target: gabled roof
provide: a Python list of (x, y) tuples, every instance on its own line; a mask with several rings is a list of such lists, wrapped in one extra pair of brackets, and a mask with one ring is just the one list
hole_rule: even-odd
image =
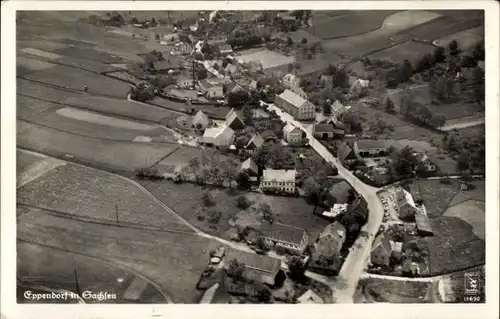
[(203, 123), (207, 124), (209, 123), (209, 119), (207, 115), (200, 110), (195, 115), (192, 120), (192, 124), (195, 125), (196, 125), (199, 123)]
[(304, 294), (297, 298), (297, 302), (299, 303), (306, 304), (310, 303), (315, 304), (320, 304), (324, 303), (321, 297), (319, 296), (314, 292), (310, 289), (309, 288)]
[(239, 117), (234, 108), (232, 108), (228, 113), (226, 116), (226, 121), (227, 125), (231, 126), (232, 125), (234, 121), (238, 120), (239, 121), (243, 124), (244, 123)]
[(221, 53), (226, 52), (233, 52), (233, 50), (231, 46), (232, 45), (226, 44), (222, 44), (224, 45), (219, 45), (219, 50)]
[(284, 132), (284, 133), (288, 134), (294, 131), (295, 130), (299, 130), (301, 129), (295, 126), (289, 122), (284, 126), (283, 130)]
[(263, 237), (284, 242), (296, 244), (300, 244), (302, 240), (305, 231), (304, 229), (287, 225), (278, 223), (273, 223), (263, 229), (262, 234)]
[(315, 124), (314, 127), (314, 131), (315, 133), (319, 132), (323, 133), (332, 133), (334, 132), (334, 128), (332, 124)]
[(255, 174), (258, 174), (258, 167), (254, 160), (251, 157), (249, 158), (243, 162), (242, 163), (240, 167), (240, 170), (247, 169), (245, 170), (249, 170)]
[(346, 108), (339, 100), (336, 100), (331, 106), (332, 111), (336, 112), (338, 113), (343, 112), (347, 109)]
[(357, 158), (352, 148), (347, 145), (346, 143), (342, 143), (339, 148), (337, 153), (340, 160), (343, 161), (347, 159), (355, 159)]
[(283, 93), (279, 95), (280, 98), (286, 101), (294, 106), (298, 108), (299, 107), (306, 103), (307, 101), (299, 95), (287, 89)]
[(257, 133), (250, 139), (251, 140), (247, 143), (246, 148), (253, 143), (254, 144), (256, 148), (258, 148), (264, 144), (264, 139)]
[(432, 230), (428, 216), (426, 214), (420, 213), (422, 214), (416, 214), (415, 217), (416, 224), (419, 231), (425, 231), (431, 233), (432, 233)]
[(230, 138), (234, 133), (234, 131), (229, 127), (225, 125), (222, 126), (209, 128), (208, 127), (205, 131), (203, 136), (205, 137), (209, 137), (217, 139), (221, 138), (226, 140)]
[(344, 226), (337, 222), (335, 222), (326, 226), (323, 232), (319, 236), (318, 241), (314, 245), (316, 253), (327, 256), (331, 256), (339, 252), (337, 250), (339, 243), (344, 243), (346, 236), (346, 230)]
[(281, 266), (281, 262), (279, 259), (263, 255), (233, 249), (229, 252), (226, 260), (229, 261), (235, 258), (239, 263), (243, 263), (245, 271), (249, 277), (258, 279), (261, 276), (274, 276), (279, 270)]
[(283, 81), (289, 82), (293, 82), (297, 80), (298, 79), (297, 76), (291, 73), (286, 74), (283, 78)]
[(372, 252), (379, 248), (379, 247), (385, 252), (390, 255), (392, 250), (391, 251), (390, 239), (389, 237), (384, 235), (385, 234), (381, 234), (375, 238), (372, 247)]
[(296, 171), (294, 170), (281, 170), (267, 169), (263, 171), (263, 181), (273, 181), (294, 182), (296, 177)]

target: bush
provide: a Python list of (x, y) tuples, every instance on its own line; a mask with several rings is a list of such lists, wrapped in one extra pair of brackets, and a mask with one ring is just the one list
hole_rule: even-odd
[(239, 196), (237, 199), (237, 207), (242, 209), (246, 209), (251, 206), (252, 203), (251, 202), (246, 196)]
[(204, 191), (202, 195), (203, 204), (206, 206), (210, 206), (214, 204), (213, 197), (212, 193), (209, 191)]
[(140, 168), (135, 171), (137, 177), (143, 179), (157, 180), (164, 179), (164, 176), (159, 173), (157, 169), (152, 168), (148, 167), (142, 167), (144, 168)]

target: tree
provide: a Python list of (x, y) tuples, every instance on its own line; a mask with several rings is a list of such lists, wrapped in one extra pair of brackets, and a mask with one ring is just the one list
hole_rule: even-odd
[(241, 170), (237, 175), (235, 179), (239, 187), (247, 189), (248, 187), (249, 189), (251, 185), (250, 180), (250, 176), (246, 170)]
[(292, 46), (293, 44), (293, 39), (291, 37), (287, 37), (287, 44), (288, 46)]
[(207, 78), (208, 74), (207, 70), (204, 68), (199, 68), (197, 71), (197, 78), (198, 80), (202, 80), (206, 78)]
[(113, 11), (110, 15), (108, 25), (119, 27), (124, 25), (125, 24), (125, 20), (121, 14), (116, 11)]
[(458, 42), (456, 40), (452, 40), (449, 44), (450, 55), (455, 56), (460, 52), (460, 50), (458, 46)]
[(362, 131), (362, 127), (361, 122), (358, 115), (350, 111), (349, 111), (342, 113), (342, 122), (345, 124), (349, 125), (350, 127), (351, 132), (360, 132)]
[(209, 170), (205, 167), (204, 166), (195, 176), (196, 182), (198, 185), (202, 185), (205, 184), (209, 176)]
[(417, 72), (421, 72), (432, 67), (434, 65), (435, 61), (433, 55), (429, 53), (426, 53), (417, 63), (415, 70)]
[(290, 278), (293, 280), (297, 281), (301, 281), (304, 279), (305, 275), (305, 271), (306, 269), (304, 264), (300, 257), (296, 256), (292, 256), (288, 261), (287, 265), (290, 273)]
[(253, 121), (253, 112), (251, 108), (249, 106), (245, 105), (242, 109), (243, 121), (248, 125), (252, 123)]
[(301, 44), (307, 44), (308, 42), (307, 38), (305, 37), (304, 36), (301, 40)]
[(157, 23), (154, 17), (152, 17), (150, 25), (153, 27), (156, 27), (157, 25)]
[(434, 49), (434, 54), (433, 52), (435, 62), (439, 63), (444, 62), (446, 58), (445, 54), (445, 50), (443, 47), (439, 46)]
[(334, 85), (337, 86), (341, 88), (345, 88), (349, 87), (349, 77), (346, 70), (342, 68), (341, 69), (337, 69), (333, 76), (332, 80)]
[(266, 303), (270, 301), (272, 296), (272, 294), (269, 288), (263, 284), (260, 283), (256, 285), (256, 294), (257, 298), (260, 302), (264, 302)]
[(250, 94), (245, 90), (235, 90), (237, 91), (233, 91), (228, 94), (228, 106), (233, 107), (237, 107), (249, 102), (250, 96)]
[(397, 151), (392, 154), (393, 160), (392, 164), (393, 170), (397, 175), (398, 178), (403, 178), (411, 176), (414, 172), (414, 170), (418, 162), (416, 158), (413, 154), (413, 150), (410, 147), (406, 146), (400, 151), (398, 153)]
[(392, 113), (396, 112), (395, 111), (395, 108), (394, 103), (391, 98), (388, 97), (386, 100), (386, 104), (385, 108), (387, 112)]
[(271, 207), (266, 203), (261, 203), (258, 208), (258, 211), (263, 214), (263, 219), (267, 221), (272, 224), (274, 221), (273, 213)]
[(400, 79), (401, 82), (404, 82), (410, 79), (412, 76), (414, 72), (413, 66), (409, 60), (405, 59), (402, 64), (401, 64), (399, 69)]
[(221, 163), (222, 172), (222, 176), (228, 181), (230, 189), (232, 186), (232, 181), (234, 180), (237, 173), (237, 168), (238, 164), (232, 159), (231, 158), (226, 160)]
[(456, 163), (456, 168), (460, 173), (465, 172), (470, 168), (470, 157), (468, 153), (461, 153), (458, 157)]
[(330, 63), (327, 70), (327, 74), (331, 76), (335, 75), (337, 71), (337, 67), (335, 65), (331, 64)]
[(242, 209), (246, 209), (251, 206), (252, 202), (245, 196), (239, 196), (237, 199), (237, 207)]
[(229, 265), (227, 269), (227, 273), (229, 277), (231, 277), (236, 281), (238, 281), (242, 279), (245, 265), (244, 264), (239, 262), (235, 259), (232, 259), (229, 263)]
[(433, 114), (430, 119), (429, 122), (429, 124), (435, 128), (441, 128), (446, 122), (446, 118), (444, 115), (440, 114)]
[(205, 191), (204, 193), (203, 191), (202, 197), (203, 203), (205, 206), (209, 206), (213, 205), (213, 196), (211, 192), (207, 191)]
[(475, 61), (484, 61), (485, 59), (485, 52), (484, 41), (480, 41), (482, 42), (476, 44), (474, 47), (472, 55)]

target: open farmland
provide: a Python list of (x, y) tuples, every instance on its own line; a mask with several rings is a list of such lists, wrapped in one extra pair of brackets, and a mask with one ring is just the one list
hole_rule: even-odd
[(461, 203), (450, 207), (444, 212), (443, 216), (457, 217), (461, 219), (469, 224), (473, 227), (473, 233), (478, 237), (483, 240), (485, 240), (485, 205), (484, 201), (468, 200)]
[(209, 251), (217, 247), (220, 243), (194, 235), (150, 231), (116, 226), (102, 225), (63, 218), (45, 214), (28, 214), (23, 216), (18, 226), (17, 233), (18, 239), (69, 251), (76, 252), (103, 259), (138, 271), (160, 286), (165, 293), (176, 303), (192, 303), (199, 298), (199, 293), (195, 287), (201, 272), (206, 266)]
[(455, 217), (442, 216), (430, 219), (430, 224), (434, 233), (434, 236), (424, 238), (429, 251), (429, 270), (431, 275), (436, 275), (460, 270), (484, 264), (485, 260), (485, 242), (476, 236), (473, 231), (473, 227), (465, 221)]
[(412, 41), (408, 41), (403, 43), (387, 49), (388, 50), (383, 50), (368, 56), (371, 59), (386, 60), (390, 61), (394, 63), (402, 63), (406, 59), (410, 61), (413, 65), (427, 53), (432, 53), (435, 48), (434, 46), (419, 42)]
[(60, 65), (57, 65), (53, 67), (26, 75), (23, 77), (26, 79), (59, 87), (82, 91), (83, 91), (84, 86), (88, 86), (88, 93), (93, 94), (124, 98), (126, 97), (130, 90), (130, 85), (121, 81), (87, 71), (82, 70)]
[[(182, 146), (184, 147), (179, 147), (176, 151), (172, 153), (168, 156), (164, 158), (153, 167), (161, 173), (173, 173), (174, 168), (179, 168), (184, 166), (188, 164), (191, 159), (197, 158), (201, 161), (204, 151), (200, 148), (191, 147), (187, 146)], [(221, 154), (217, 154), (218, 160), (222, 161), (230, 157)]]
[(16, 157), (17, 171), (18, 175), (23, 172), (31, 166), (36, 163), (43, 160), (45, 156), (34, 153), (28, 152), (27, 152), (17, 149), (16, 152)]
[[(18, 268), (17, 275), (28, 289), (32, 285), (41, 285), (55, 289), (63, 289), (74, 292), (75, 288), (74, 279), (74, 270), (77, 270), (78, 282), (81, 291), (105, 291), (117, 295), (117, 301), (111, 300), (105, 300), (104, 303), (122, 302), (123, 294), (135, 277), (134, 274), (122, 268), (98, 258), (93, 258), (57, 249), (42, 246), (24, 241), (20, 241), (17, 245)], [(153, 287), (146, 289), (151, 293), (140, 298), (142, 302), (165, 302), (165, 298)], [(18, 302), (25, 302), (22, 299)]]
[(97, 61), (102, 62), (100, 63), (110, 64), (123, 63), (123, 59), (114, 55), (98, 51), (88, 48), (82, 48), (74, 46), (70, 46), (65, 48), (55, 50), (54, 53), (61, 55), (90, 60)]
[(448, 184), (444, 184), (439, 181), (441, 180), (419, 180), (414, 183), (417, 185), (426, 208), (427, 213), (430, 218), (439, 217), (445, 212), (449, 205), (451, 201), (460, 189), (459, 185), (458, 180), (454, 179), (450, 179)]
[(86, 137), (64, 132), (49, 128), (21, 121), (18, 124), (17, 145), (23, 148), (36, 151), (56, 157), (61, 157), (70, 158), (81, 163), (93, 165), (119, 171), (131, 172), (146, 165), (153, 165), (172, 152), (176, 150), (179, 146), (174, 144), (144, 143), (140, 143), (121, 141), (112, 141)]
[[(191, 183), (175, 184), (172, 182), (164, 181), (160, 182), (140, 181), (143, 186), (168, 205), (189, 222), (203, 231), (215, 235), (228, 239), (230, 239), (230, 230), (229, 219), (235, 218), (237, 214), (246, 215), (247, 213), (237, 206), (237, 200), (239, 196), (246, 195), (256, 207), (261, 203), (266, 203), (270, 205), (275, 221), (297, 227), (301, 227), (305, 229), (309, 235), (309, 241), (313, 242), (328, 223), (329, 222), (314, 215), (313, 214), (313, 206), (307, 204), (303, 198), (271, 196), (255, 193), (246, 193), (235, 190), (211, 188), (204, 188)], [(204, 209), (209, 212), (220, 212), (221, 216), (219, 222), (215, 224), (210, 224), (207, 216), (204, 220), (198, 219), (197, 215)], [(210, 207), (204, 207), (203, 200), (203, 193), (207, 190), (211, 190), (214, 200), (215, 205)], [(253, 215), (252, 211), (249, 215)]]
[(23, 95), (62, 104), (62, 106), (71, 106), (76, 108), (80, 108), (113, 116), (151, 122), (161, 124), (166, 124), (173, 120), (180, 115), (172, 111), (166, 110), (155, 106), (137, 102), (101, 96), (97, 96), (76, 92), (72, 92), (49, 87), (21, 79), (17, 79), (17, 91), (18, 95)]
[(120, 177), (96, 170), (76, 165), (68, 164), (54, 169), (47, 173), (43, 177), (32, 181), (17, 189), (17, 199), (18, 203), (24, 204), (76, 216), (87, 217), (99, 221), (108, 221), (115, 222), (117, 210), (120, 222), (159, 227), (163, 229), (191, 232), (190, 228), (183, 224), (176, 216), (172, 215), (135, 185)]
[(264, 70), (270, 68), (276, 67), (282, 65), (286, 65), (295, 61), (294, 57), (289, 57), (273, 51), (270, 51), (266, 49), (262, 49), (257, 51), (253, 50), (249, 53), (242, 51), (239, 52), (240, 55), (236, 56), (237, 59), (248, 63), (252, 61), (262, 61), (262, 66)]
[(364, 298), (368, 301), (375, 302), (398, 303), (413, 303), (432, 302), (427, 296), (430, 289), (433, 289), (432, 284), (425, 282), (417, 282), (393, 280), (394, 281), (375, 278), (360, 279), (359, 286)]
[(225, 106), (219, 106), (208, 104), (193, 104), (189, 105), (184, 103), (173, 101), (158, 97), (147, 103), (171, 110), (180, 112), (185, 113), (191, 113), (194, 108), (194, 114), (202, 110), (205, 114), (211, 118), (220, 119), (225, 119), (225, 117), (230, 110), (230, 108)]
[(339, 15), (326, 18), (327, 17), (322, 17), (322, 19), (317, 22), (314, 16), (313, 21), (314, 35), (322, 39), (328, 39), (351, 36), (372, 31), (382, 26), (385, 19), (389, 16), (398, 11), (392, 10), (375, 10), (371, 11), (365, 11), (361, 12), (353, 11), (344, 15)]
[(484, 40), (484, 28), (485, 27), (482, 26), (469, 29), (467, 29), (438, 39), (433, 43), (439, 46), (447, 47), (451, 41), (456, 40), (460, 49), (462, 50), (466, 50), (472, 47), (477, 43)]
[(53, 158), (30, 152), (23, 150), (16, 149), (17, 162), (16, 175), (16, 187), (18, 188), (40, 177), (54, 169), (58, 167), (66, 164), (66, 162)]

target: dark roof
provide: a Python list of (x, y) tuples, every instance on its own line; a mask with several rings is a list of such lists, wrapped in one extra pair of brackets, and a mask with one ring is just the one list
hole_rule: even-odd
[(263, 255), (237, 250), (231, 250), (228, 255), (226, 260), (229, 261), (235, 259), (240, 263), (244, 263), (246, 270), (254, 271), (264, 273), (268, 275), (276, 273), (280, 269), (281, 263), (279, 259)]
[(430, 225), (430, 222), (427, 215), (425, 214), (416, 214), (415, 217), (416, 224), (419, 231), (423, 231), (427, 232), (432, 233), (432, 229)]
[(272, 223), (268, 228), (263, 229), (262, 234), (263, 237), (281, 241), (296, 244), (300, 244), (305, 231), (304, 229), (278, 223)]
[(372, 250), (373, 251), (380, 247), (384, 251), (389, 254), (391, 254), (392, 249), (391, 251), (390, 239), (389, 237), (383, 234), (381, 234), (375, 238), (373, 243)]
[(386, 140), (378, 140), (365, 139), (357, 141), (357, 145), (358, 149), (362, 150), (366, 149), (370, 149), (385, 148), (389, 147), (389, 146)]
[(258, 167), (251, 157), (241, 163), (240, 168), (240, 170), (246, 169), (255, 174), (258, 174)]
[(258, 148), (264, 144), (264, 140), (257, 132), (250, 140), (247, 144), (246, 147), (247, 147), (252, 143), (254, 144), (256, 148)]
[(165, 70), (172, 69), (180, 67), (169, 60), (163, 60), (161, 61), (157, 61), (153, 62), (153, 68), (156, 70)]
[(342, 143), (339, 148), (337, 153), (340, 160), (343, 161), (347, 159), (355, 159), (356, 157), (352, 148), (347, 145), (346, 143)]
[(336, 222), (326, 226), (324, 230), (320, 235), (317, 242), (315, 244), (315, 251), (319, 254), (325, 255), (330, 256), (338, 252), (336, 251), (339, 242), (344, 243), (346, 236), (346, 230), (344, 226), (338, 222)]
[(332, 124), (318, 124), (314, 125), (314, 132), (333, 132), (334, 128)]

